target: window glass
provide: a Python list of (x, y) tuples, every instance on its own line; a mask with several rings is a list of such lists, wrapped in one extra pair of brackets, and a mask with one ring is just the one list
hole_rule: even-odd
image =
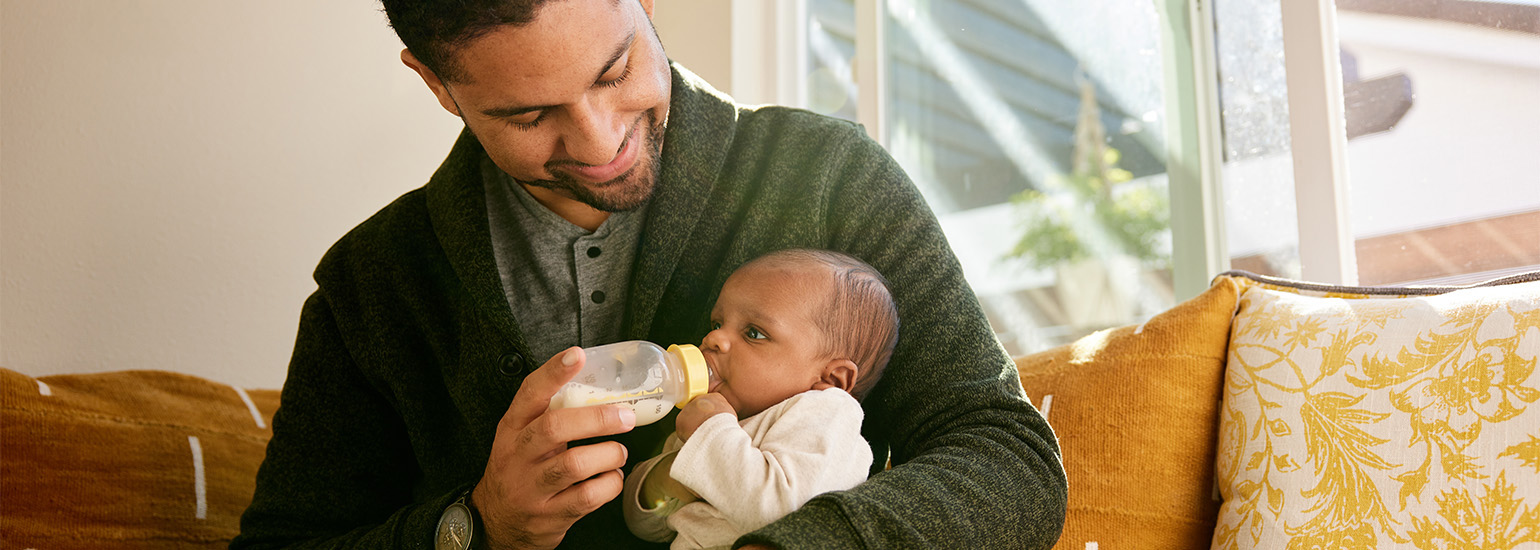
[[(1462, 284), (1540, 268), (1540, 185), (1536, 185), (1536, 151), (1540, 151), (1540, 11), (1540, 1), (1492, 2), (1466, 0), (1339, 0), (1335, 3), (1346, 112), (1348, 209), (1361, 284)], [(1225, 160), (1224, 194), (1231, 263), (1241, 269), (1298, 278), (1300, 273), (1281, 25), (1277, 0), (1215, 0)]]
[(1301, 273), (1298, 249), (1298, 231), (1290, 140), (1290, 127), (1279, 0), (1214, 0), (1215, 36), (1223, 142), (1222, 197), (1224, 202), (1225, 228), (1232, 268), (1297, 279)]
[[(1060, 344), (1099, 329), (1134, 323), (1171, 306), (1169, 212), (1165, 176), (1163, 75), (1155, 4), (1114, 0), (1051, 1), (1047, 0), (886, 0), (887, 147), (925, 195), (940, 220), (1003, 345), (1015, 355)], [(854, 43), (854, 4), (848, 0), (809, 0), (809, 97), (836, 95), (817, 73), (827, 69), (844, 93), (839, 107), (810, 100), (815, 110), (854, 119), (855, 86), (847, 86)]]
[(1347, 163), (1351, 196), (1351, 222), (1361, 284), (1464, 283), (1540, 268), (1540, 132), (1540, 1), (1500, 2), (1458, 0), (1337, 0), (1337, 23), (1347, 109)]
[(856, 26), (853, 0), (807, 0), (807, 61), (808, 73), (804, 79), (809, 110), (856, 122), (857, 110), (857, 90), (854, 77), (855, 30)]

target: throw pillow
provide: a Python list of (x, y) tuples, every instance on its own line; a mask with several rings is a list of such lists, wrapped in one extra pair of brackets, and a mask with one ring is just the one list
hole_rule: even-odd
[(1212, 543), (1214, 548), (1517, 548), (1540, 543), (1540, 377), (1533, 376), (1540, 348), (1540, 272), (1478, 287), (1397, 289), (1328, 287), (1260, 278), (1237, 278), (1244, 286), (1230, 341), (1217, 466), (1224, 501)]
[(1057, 548), (1076, 550), (1092, 547), (1109, 548), (1204, 548), (1211, 538), (1218, 505), (1213, 496), (1213, 461), (1227, 337), (1239, 289), (1233, 282), (1222, 278), (1203, 294), (1154, 317), (1143, 324), (1098, 332), (1071, 344), (1017, 359), (1023, 387), (1051, 423), (1059, 440), (1069, 486), (1068, 514)]
[(0, 368), (0, 422), (3, 451), (0, 455), (0, 515), (3, 519), (4, 548), (195, 548), (224, 549), (239, 529), (239, 518), (254, 493), (256, 471), (264, 456), (271, 416), (278, 406), (277, 390), (245, 390), (182, 374), (159, 371), (127, 371), (34, 378)]

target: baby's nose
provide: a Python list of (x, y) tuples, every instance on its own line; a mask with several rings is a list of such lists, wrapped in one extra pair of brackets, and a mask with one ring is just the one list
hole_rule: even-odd
[(703, 339), (701, 349), (722, 352), (726, 352), (728, 345), (728, 339), (722, 329), (718, 328), (709, 332)]

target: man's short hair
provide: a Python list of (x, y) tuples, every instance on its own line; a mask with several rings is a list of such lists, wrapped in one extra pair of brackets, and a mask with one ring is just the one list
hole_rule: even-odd
[(874, 268), (860, 259), (839, 252), (810, 249), (790, 249), (770, 253), (750, 261), (741, 268), (814, 264), (826, 267), (833, 277), (830, 295), (821, 308), (823, 315), (814, 315), (814, 321), (824, 335), (820, 350), (823, 357), (849, 359), (858, 366), (858, 377), (849, 394), (862, 401), (877, 383), (893, 353), (898, 339), (899, 319), (888, 281)]
[(553, 0), (380, 0), (390, 24), (407, 49), (444, 82), (464, 82), (467, 77), (454, 57), (458, 50), (478, 38), (504, 25), (522, 26), (534, 20), (539, 9)]

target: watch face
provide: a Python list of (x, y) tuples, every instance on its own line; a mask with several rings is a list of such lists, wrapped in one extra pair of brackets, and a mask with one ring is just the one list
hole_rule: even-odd
[(457, 502), (446, 508), (438, 524), (435, 545), (435, 550), (466, 550), (470, 548), (471, 538), (473, 536), (472, 519), (469, 508), (461, 503)]

